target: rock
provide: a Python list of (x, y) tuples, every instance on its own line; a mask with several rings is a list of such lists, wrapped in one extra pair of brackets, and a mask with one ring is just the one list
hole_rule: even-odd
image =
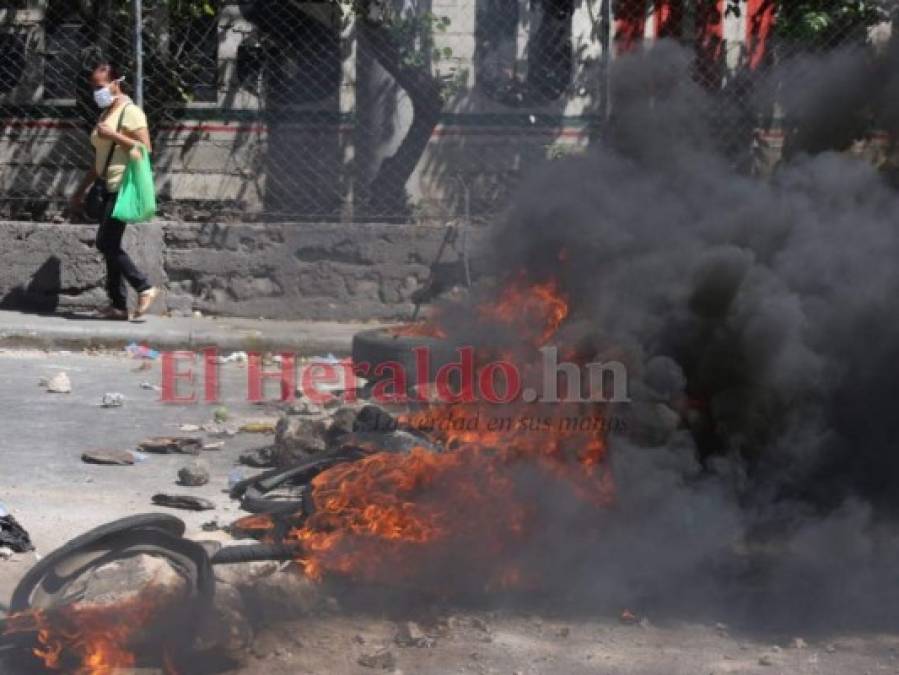
[(187, 433), (196, 433), (201, 431), (200, 425), (194, 424), (183, 424), (179, 426), (179, 431)]
[(619, 617), (619, 621), (623, 624), (628, 625), (633, 625), (639, 623), (639, 617), (628, 609), (624, 609), (621, 613)]
[(202, 439), (193, 437), (154, 437), (141, 442), (138, 446), (139, 451), (158, 454), (181, 454), (198, 455), (201, 451), (203, 444)]
[(160, 493), (152, 496), (152, 502), (157, 505), (173, 508), (198, 511), (215, 509), (215, 505), (209, 500), (197, 497), (184, 495), (172, 495)]
[(395, 656), (388, 650), (360, 656), (357, 661), (359, 665), (367, 668), (387, 670), (391, 670), (395, 669), (397, 665)]
[(14, 551), (8, 547), (4, 546), (0, 548), (0, 560), (8, 560), (14, 555)]
[(225, 444), (223, 441), (218, 441), (220, 442), (207, 443), (202, 446), (202, 451), (206, 452), (207, 451), (218, 451), (223, 449)]
[(344, 406), (337, 409), (330, 418), (329, 428), (329, 432), (332, 438), (353, 432), (359, 411), (351, 406)]
[(295, 402), (289, 406), (286, 412), (289, 414), (313, 416), (320, 416), (324, 414), (324, 409), (320, 406), (304, 398)]
[(404, 622), (398, 626), (394, 641), (398, 646), (405, 647), (430, 648), (435, 644), (435, 640), (427, 635), (416, 622)]
[(179, 483), (184, 486), (201, 486), (207, 484), (210, 478), (210, 474), (208, 466), (205, 462), (195, 461), (181, 468), (178, 473)]
[(762, 655), (758, 660), (758, 664), (762, 666), (773, 666), (774, 663), (771, 657), (767, 655)]
[(116, 450), (95, 450), (82, 453), (81, 459), (86, 463), (102, 465), (119, 466), (126, 466), (135, 464), (136, 460), (134, 455), (130, 451)]
[(808, 646), (807, 642), (801, 637), (797, 637), (792, 640), (791, 646), (795, 649), (806, 649)]
[(46, 384), (47, 391), (50, 393), (57, 393), (66, 394), (71, 393), (72, 389), (71, 381), (65, 372), (61, 372), (48, 380)]
[(284, 416), (278, 421), (274, 446), (274, 455), (275, 463), (279, 466), (290, 466), (309, 458), (309, 456), (324, 452), (327, 448), (327, 425), (323, 420), (294, 416)]
[(201, 429), (212, 436), (217, 437), (232, 437), (236, 435), (238, 431), (238, 427), (236, 425), (232, 425), (217, 423), (209, 423), (202, 425)]
[(837, 648), (835, 644), (828, 644), (825, 648), (825, 652), (832, 654), (836, 652)]
[(101, 402), (101, 407), (107, 408), (120, 407), (124, 406), (125, 398), (123, 394), (114, 392), (108, 392), (103, 395)]
[(111, 561), (98, 567), (91, 568), (83, 575), (79, 576), (78, 583), (79, 604), (96, 605), (108, 605), (138, 596), (152, 583), (154, 592), (170, 590), (177, 591), (184, 588), (187, 581), (180, 571), (163, 558), (146, 554), (139, 554)]
[(356, 414), (354, 427), (352, 430), (358, 432), (395, 432), (398, 428), (398, 420), (388, 412), (379, 406), (372, 404), (365, 404)]
[(240, 454), (239, 459), (240, 463), (253, 468), (265, 468), (274, 466), (273, 447), (262, 447), (264, 448), (253, 449)]
[(558, 633), (558, 637), (563, 638), (568, 638), (570, 635), (570, 628), (568, 627), (563, 627), (559, 629)]
[(490, 629), (487, 623), (482, 619), (478, 617), (472, 617), (470, 620), (470, 625), (477, 630), (481, 631), (485, 633), (489, 633)]
[(718, 634), (723, 635), (727, 635), (729, 631), (728, 626), (723, 623), (719, 622), (715, 624), (715, 630)]

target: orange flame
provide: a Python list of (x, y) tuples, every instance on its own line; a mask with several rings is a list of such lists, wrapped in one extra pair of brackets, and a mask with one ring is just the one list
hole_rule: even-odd
[[(136, 655), (127, 647), (141, 631), (165, 609), (171, 606), (171, 596), (150, 584), (134, 596), (111, 605), (73, 604), (51, 609), (37, 609), (12, 615), (8, 618), (4, 634), (10, 635), (33, 632), (37, 634), (37, 643), (32, 652), (48, 670), (71, 672), (80, 675), (110, 675), (119, 669), (136, 667)], [(166, 662), (164, 671), (169, 675), (177, 675), (170, 663)]]
[[(405, 455), (379, 452), (356, 462), (339, 465), (320, 474), (312, 482), (313, 515), (288, 535), (303, 550), (302, 564), (307, 575), (317, 579), (330, 572), (379, 583), (428, 583), (429, 570), (452, 560), (484, 589), (501, 589), (531, 585), (527, 572), (511, 562), (516, 551), (526, 546), (539, 503), (527, 485), (561, 484), (588, 507), (604, 508), (614, 500), (614, 486), (605, 462), (606, 448), (603, 430), (567, 424), (558, 406), (536, 424), (524, 423), (535, 410), (528, 406), (513, 406), (501, 410), (510, 424), (489, 424), (489, 415), (497, 409), (473, 404), (459, 404), (440, 408), (429, 407), (402, 419), (406, 424), (422, 430), (430, 419), (430, 436), (450, 450), (441, 454), (420, 447)], [(533, 348), (547, 344), (570, 313), (568, 303), (554, 280), (526, 287), (521, 276), (501, 292), (496, 303), (480, 305), (475, 312), (480, 319), (513, 327), (523, 338), (527, 358), (533, 358)], [(525, 472), (537, 480), (521, 480)]]

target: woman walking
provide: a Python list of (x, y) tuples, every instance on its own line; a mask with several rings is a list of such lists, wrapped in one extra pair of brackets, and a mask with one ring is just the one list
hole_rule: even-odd
[(133, 318), (139, 318), (149, 310), (159, 293), (121, 247), (126, 224), (112, 216), (122, 179), (130, 157), (140, 158), (140, 145), (152, 150), (146, 115), (122, 90), (123, 79), (109, 63), (101, 63), (91, 71), (91, 83), (94, 89), (94, 101), (101, 110), (100, 120), (90, 136), (95, 153), (95, 162), (78, 188), (72, 200), (73, 211), (80, 212), (84, 205), (85, 193), (98, 179), (105, 180), (96, 244), (105, 259), (107, 274), (106, 287), (111, 305), (99, 313), (104, 319), (129, 320), (126, 282), (132, 286), (138, 294), (138, 302)]

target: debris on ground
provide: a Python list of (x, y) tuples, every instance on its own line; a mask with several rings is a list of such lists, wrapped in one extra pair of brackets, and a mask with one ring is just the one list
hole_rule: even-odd
[(623, 624), (628, 625), (634, 625), (639, 623), (639, 617), (629, 609), (624, 609), (621, 613), (619, 617), (619, 621)]
[(115, 392), (108, 392), (103, 395), (101, 402), (101, 407), (107, 408), (120, 407), (124, 406), (125, 398), (123, 394)]
[(275, 463), (279, 466), (292, 466), (301, 462), (316, 454), (324, 452), (328, 446), (327, 433), (328, 427), (325, 421), (306, 417), (286, 416), (279, 420), (276, 429), (274, 448)]
[(801, 637), (797, 637), (792, 640), (791, 644), (792, 648), (797, 649), (805, 649), (808, 647), (808, 643)]
[(195, 461), (181, 468), (178, 472), (178, 480), (181, 485), (194, 487), (205, 485), (209, 482), (210, 474), (208, 466), (205, 462), (199, 461)]
[(72, 392), (72, 385), (68, 375), (64, 372), (60, 372), (48, 380), (44, 385), (49, 393), (56, 393), (67, 394)]
[(267, 447), (249, 450), (240, 454), (239, 458), (239, 462), (244, 465), (254, 468), (266, 468), (274, 466), (273, 448)]
[(426, 634), (416, 622), (404, 622), (398, 626), (397, 632), (394, 639), (395, 644), (402, 647), (406, 647), (429, 648), (434, 646), (435, 640)]
[(140, 388), (144, 390), (157, 391), (161, 391), (161, 387), (152, 383), (144, 381), (140, 383)]
[(234, 425), (223, 424), (215, 422), (203, 424), (200, 429), (213, 437), (232, 437), (236, 435), (239, 429)]
[(241, 425), (238, 430), (240, 432), (247, 433), (274, 434), (276, 429), (276, 421), (251, 421)]
[(133, 342), (125, 347), (125, 352), (132, 358), (137, 359), (154, 360), (158, 359), (160, 355), (159, 351), (151, 349), (148, 345), (139, 345)]
[(0, 549), (0, 560), (9, 560), (13, 556), (15, 552), (10, 548), (3, 545)]
[(213, 419), (215, 423), (222, 424), (229, 420), (230, 414), (228, 408), (222, 406), (217, 408), (213, 412)]
[(198, 455), (201, 451), (204, 445), (202, 439), (194, 437), (155, 437), (142, 441), (138, 446), (139, 451), (157, 454), (181, 454)]
[(34, 550), (29, 534), (4, 507), (0, 504), (0, 546), (8, 548), (17, 553), (22, 553)]
[(201, 431), (200, 425), (194, 424), (186, 423), (179, 426), (179, 431), (187, 433), (195, 433)]
[(227, 356), (219, 356), (217, 359), (217, 363), (221, 364), (232, 363), (237, 363), (242, 364), (248, 362), (248, 356), (246, 352), (240, 351), (231, 353)]
[(223, 449), (225, 444), (223, 441), (216, 441), (218, 442), (207, 443), (203, 445), (202, 450), (203, 452), (212, 451), (218, 451)]
[(768, 655), (762, 655), (758, 660), (758, 664), (762, 666), (773, 666), (774, 664), (773, 659)]
[(157, 505), (172, 508), (198, 511), (215, 509), (215, 505), (209, 500), (197, 497), (185, 495), (173, 495), (160, 493), (152, 496), (152, 502)]
[(302, 398), (290, 405), (287, 410), (288, 414), (315, 416), (320, 416), (324, 414), (324, 409), (319, 405), (304, 398)]
[(115, 466), (126, 466), (136, 464), (136, 457), (132, 452), (124, 450), (109, 450), (101, 449), (84, 452), (81, 456), (83, 462), (91, 464)]
[(396, 659), (392, 653), (388, 650), (360, 656), (357, 661), (359, 665), (367, 668), (387, 670), (392, 670), (396, 668)]

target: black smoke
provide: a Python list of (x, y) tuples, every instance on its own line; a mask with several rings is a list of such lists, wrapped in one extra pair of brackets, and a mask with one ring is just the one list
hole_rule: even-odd
[(536, 281), (556, 277), (570, 298), (573, 315), (558, 339), (593, 344), (598, 354), (613, 348), (626, 355), (633, 401), (614, 411), (639, 426), (658, 424), (659, 415), (677, 420), (664, 434), (620, 434), (611, 438), (611, 458), (620, 495), (599, 542), (585, 540), (572, 529), (552, 544), (572, 595), (602, 599), (652, 598), (652, 603), (772, 625), (817, 622), (823, 627), (894, 622), (899, 616), (899, 384), (896, 367), (899, 357), (899, 197), (878, 168), (844, 151), (871, 129), (899, 129), (899, 79), (895, 74), (896, 50), (879, 56), (855, 50), (788, 63), (758, 81), (748, 105), (767, 106), (777, 97), (788, 133), (802, 141), (769, 178), (753, 177), (721, 144), (709, 125), (722, 108), (718, 96), (693, 81), (690, 56), (669, 44), (621, 61), (614, 72), (614, 120), (590, 155), (551, 162), (524, 186), (495, 237), (493, 269), (510, 277), (524, 270)]

